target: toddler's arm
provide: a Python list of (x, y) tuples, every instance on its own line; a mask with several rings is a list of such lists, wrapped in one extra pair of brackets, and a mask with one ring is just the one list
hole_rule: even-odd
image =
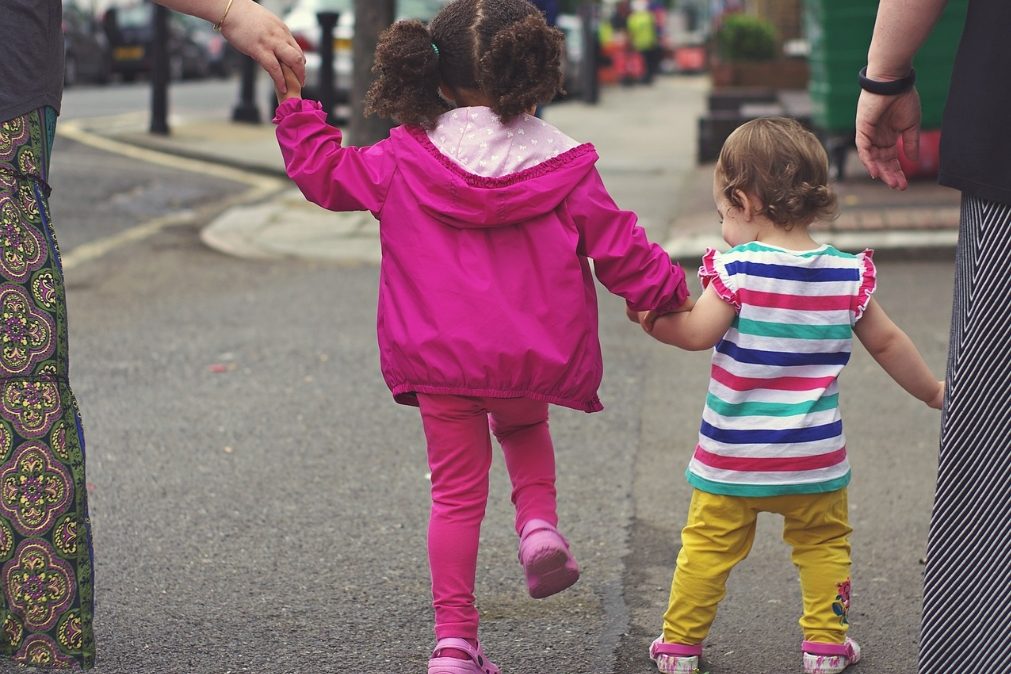
[(854, 332), (871, 355), (896, 382), (909, 393), (933, 408), (940, 409), (943, 400), (944, 382), (937, 380), (910, 339), (888, 316), (875, 300), (871, 299), (863, 315), (854, 327)]
[(640, 319), (645, 330), (657, 340), (688, 350), (702, 350), (711, 348), (717, 344), (730, 327), (736, 314), (734, 307), (722, 300), (710, 284), (690, 310), (652, 317), (647, 311), (640, 314)]

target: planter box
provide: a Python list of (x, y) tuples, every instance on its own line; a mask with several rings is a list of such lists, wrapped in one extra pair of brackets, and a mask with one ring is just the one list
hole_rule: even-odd
[(757, 62), (714, 62), (710, 70), (713, 88), (740, 87), (767, 87), (775, 89), (803, 89), (807, 87), (809, 74), (807, 61), (799, 59), (777, 59), (777, 60)]

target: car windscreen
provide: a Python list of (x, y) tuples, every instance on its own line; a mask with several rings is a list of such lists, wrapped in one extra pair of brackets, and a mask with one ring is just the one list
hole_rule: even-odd
[(353, 11), (353, 0), (308, 0), (299, 4), (315, 12), (331, 11), (344, 13)]
[(151, 5), (147, 4), (125, 7), (121, 7), (117, 9), (116, 15), (117, 25), (123, 28), (146, 27), (152, 25)]
[(399, 0), (397, 3), (397, 14), (398, 18), (414, 18), (426, 21), (434, 17), (445, 3), (443, 0)]

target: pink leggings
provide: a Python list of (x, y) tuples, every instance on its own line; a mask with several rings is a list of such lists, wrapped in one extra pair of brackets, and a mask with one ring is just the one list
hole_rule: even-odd
[(547, 404), (522, 398), (489, 398), (422, 394), (418, 396), (428, 448), (432, 501), (428, 535), (428, 546), (432, 583), (436, 639), (452, 637), (476, 639), (479, 619), (475, 604), (474, 591), (480, 528), (487, 502), (492, 454), (489, 426), (502, 448), (508, 473), (512, 483), (512, 501), (516, 508), (516, 532), (530, 519), (541, 519), (557, 525), (554, 451), (549, 432)]

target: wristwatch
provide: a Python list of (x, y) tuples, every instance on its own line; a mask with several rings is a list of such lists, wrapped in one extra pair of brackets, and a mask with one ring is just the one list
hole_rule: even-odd
[(865, 66), (858, 72), (858, 79), (860, 87), (864, 90), (874, 94), (889, 96), (901, 94), (913, 88), (916, 78), (916, 73), (915, 69), (911, 68), (908, 74), (902, 78), (891, 81), (882, 81), (870, 79), (866, 75), (867, 67)]

